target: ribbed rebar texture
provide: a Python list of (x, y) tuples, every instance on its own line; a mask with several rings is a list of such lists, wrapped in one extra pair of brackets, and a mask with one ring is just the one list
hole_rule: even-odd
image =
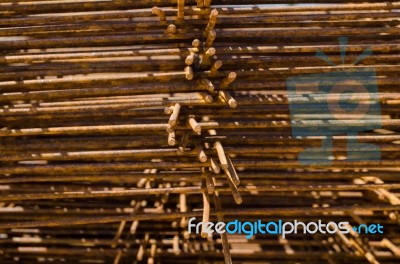
[[(3, 0), (0, 5), (0, 263), (185, 263), (231, 263), (352, 264), (357, 263), (400, 264), (400, 2), (375, 0), (196, 0)], [(384, 233), (326, 233), (281, 235), (259, 233), (248, 238), (243, 234), (207, 234), (205, 229), (189, 232), (188, 220), (196, 216), (196, 222), (262, 221), (347, 222), (350, 228), (362, 225), (379, 224), (383, 226)], [(333, 74), (343, 81), (329, 92), (328, 98), (315, 90), (323, 87), (311, 82), (290, 89), (293, 80), (322, 80)], [(357, 113), (343, 105), (356, 105)], [(317, 151), (307, 156), (310, 147)]]

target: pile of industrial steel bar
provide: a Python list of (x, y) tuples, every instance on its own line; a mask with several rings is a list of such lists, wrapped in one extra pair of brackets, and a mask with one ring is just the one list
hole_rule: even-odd
[[(400, 263), (400, 2), (375, 0), (185, 0), (2, 0), (0, 7), (0, 263), (294, 263), (309, 264)], [(264, 221), (299, 221), (348, 222), (351, 233), (279, 234), (257, 234), (248, 238), (243, 234), (208, 234), (204, 228), (198, 233), (188, 231), (188, 221), (195, 216), (195, 222)], [(350, 92), (339, 85), (327, 95), (314, 90), (328, 85), (307, 85), (302, 78), (317, 81), (335, 73), (357, 82), (345, 82)], [(356, 226), (383, 225), (383, 232), (357, 232)], [(341, 102), (357, 106), (333, 113), (332, 105), (340, 108)], [(349, 149), (349, 142), (358, 142), (360, 149)], [(299, 87), (288, 87), (296, 80), (300, 81)], [(306, 156), (309, 148), (316, 150), (313, 155)], [(366, 88), (360, 86), (366, 80)]]

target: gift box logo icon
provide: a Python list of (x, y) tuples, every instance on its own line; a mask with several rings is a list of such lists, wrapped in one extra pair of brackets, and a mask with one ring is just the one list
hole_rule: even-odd
[[(321, 146), (307, 148), (299, 153), (299, 162), (303, 165), (330, 165), (333, 158), (333, 148), (332, 135), (347, 135), (347, 160), (351, 161), (366, 160), (379, 160), (381, 156), (379, 147), (373, 144), (359, 143), (356, 136), (360, 132), (382, 128), (380, 105), (375, 69), (370, 67), (353, 67), (372, 53), (371, 49), (366, 49), (349, 67), (344, 64), (346, 54), (347, 38), (343, 37), (339, 39), (341, 52), (342, 66), (336, 70), (322, 73), (305, 75), (291, 77), (286, 80), (292, 130), (293, 137), (299, 138), (316, 137), (321, 137)], [(315, 55), (332, 66), (337, 66), (322, 51), (318, 51)]]

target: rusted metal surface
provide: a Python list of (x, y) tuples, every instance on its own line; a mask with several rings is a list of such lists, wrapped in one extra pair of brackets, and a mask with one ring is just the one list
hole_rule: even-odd
[[(0, 2), (0, 121), (0, 263), (260, 263), (373, 263), (392, 264), (400, 262), (400, 146), (400, 37), (400, 1), (290, 0), (219, 0), (61, 1), (10, 0)], [(317, 95), (300, 95), (289, 100), (286, 79), (294, 76), (371, 68), (375, 70), (379, 93), (373, 98), (367, 93), (341, 94), (340, 101), (380, 104), (381, 115), (364, 121), (350, 114), (345, 116), (346, 122), (324, 122), (323, 114), (315, 109), (309, 113), (309, 120), (292, 121), (289, 103), (306, 101), (321, 102), (325, 99)], [(384, 235), (338, 234), (299, 234), (283, 238), (278, 235), (256, 235), (248, 240), (242, 235), (207, 235), (203, 228), (199, 234), (188, 234), (187, 225), (191, 216), (203, 221), (258, 220), (346, 221), (353, 225), (380, 223), (385, 227)], [(382, 128), (361, 132), (357, 135), (333, 135), (334, 150), (331, 164), (302, 165), (297, 158), (305, 148), (320, 146), (325, 135), (297, 137), (292, 133), (293, 126), (326, 130), (335, 123), (337, 128), (365, 124), (371, 126), (380, 123)], [(347, 141), (355, 141), (378, 145), (382, 158), (372, 161), (347, 159)], [(342, 36), (348, 37), (344, 62), (337, 39)], [(368, 47), (372, 52), (357, 65), (352, 64)], [(322, 50), (336, 67), (314, 55)]]

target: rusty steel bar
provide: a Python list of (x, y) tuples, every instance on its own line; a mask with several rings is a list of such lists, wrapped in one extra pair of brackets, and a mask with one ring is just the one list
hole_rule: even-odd
[[(335, 0), (176, 0), (172, 1), (32, 0), (10, 1), (0, 3), (0, 253), (0, 263), (35, 263), (39, 262), (70, 263), (305, 263), (359, 263), (390, 264), (399, 262), (400, 203), (400, 184), (398, 173), (400, 163), (399, 66), (400, 58), (399, 1)], [(262, 220), (345, 222), (352, 228), (366, 224), (382, 224), (384, 234), (363, 234), (352, 229), (349, 234), (306, 234), (301, 230), (284, 238), (275, 234), (259, 234), (246, 238), (245, 234), (207, 234), (206, 226), (200, 226), (197, 234), (188, 230), (192, 216), (198, 218), (191, 223), (226, 221), (256, 222)], [(351, 81), (337, 83), (325, 94), (325, 86), (316, 82), (331, 74)], [(352, 112), (348, 105), (377, 110), (361, 115)], [(311, 148), (315, 149), (305, 165), (300, 157)], [(290, 80), (308, 80), (290, 91)]]

